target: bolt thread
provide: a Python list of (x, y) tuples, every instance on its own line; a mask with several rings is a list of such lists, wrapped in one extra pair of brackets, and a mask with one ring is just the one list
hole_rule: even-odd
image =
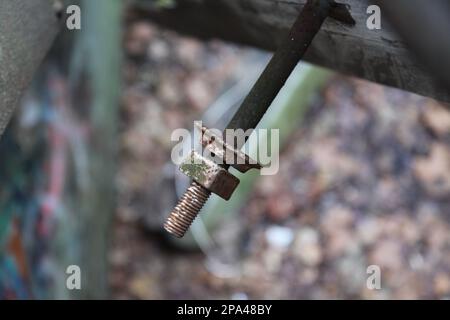
[(171, 213), (164, 225), (166, 231), (179, 238), (183, 237), (211, 194), (211, 192), (196, 182), (194, 180), (190, 186), (184, 194), (177, 205)]

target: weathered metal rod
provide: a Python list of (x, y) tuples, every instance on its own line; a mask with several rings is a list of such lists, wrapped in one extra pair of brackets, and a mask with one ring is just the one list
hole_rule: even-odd
[(306, 52), (315, 36), (318, 32), (329, 13), (333, 5), (331, 1), (327, 0), (317, 0), (315, 1), (308, 1), (294, 23), (288, 36), (280, 43), (279, 47), (257, 81), (228, 125), (227, 129), (241, 129), (245, 130), (255, 128), (270, 106), (294, 69)]
[[(226, 129), (241, 129), (245, 131), (256, 127), (272, 103), (294, 69), (305, 53), (331, 11), (336, 5), (334, 1), (326, 0), (308, 0), (292, 27), (288, 36), (284, 39), (252, 89), (228, 125)], [(183, 196), (168, 218), (164, 226), (167, 231), (177, 237), (183, 237), (211, 194), (209, 190), (194, 181)], [(239, 149), (242, 145), (238, 145), (234, 148)]]

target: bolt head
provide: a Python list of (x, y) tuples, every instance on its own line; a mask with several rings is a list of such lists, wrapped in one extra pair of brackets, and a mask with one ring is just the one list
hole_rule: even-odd
[(187, 175), (205, 188), (228, 201), (240, 182), (238, 178), (234, 176), (222, 167), (210, 159), (204, 157), (194, 150), (193, 150), (190, 155), (186, 158), (180, 166), (180, 171)]

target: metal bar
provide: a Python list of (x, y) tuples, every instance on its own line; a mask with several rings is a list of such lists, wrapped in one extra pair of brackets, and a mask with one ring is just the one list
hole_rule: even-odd
[[(245, 130), (255, 128), (266, 112), (276, 97), (295, 67), (299, 62), (309, 47), (313, 39), (318, 32), (333, 6), (333, 2), (326, 0), (314, 0), (307, 2), (294, 24), (289, 34), (282, 42), (269, 63), (244, 101), (228, 125), (226, 129), (241, 129)], [(235, 146), (239, 148), (242, 146)]]

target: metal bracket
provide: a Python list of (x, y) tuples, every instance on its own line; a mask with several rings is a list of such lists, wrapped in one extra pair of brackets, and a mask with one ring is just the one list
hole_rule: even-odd
[(226, 200), (229, 200), (231, 196), (237, 187), (240, 181), (237, 177), (234, 176), (225, 169), (210, 159), (207, 158), (192, 150), (190, 155), (186, 158), (180, 166), (180, 171), (211, 192), (216, 194)]
[(243, 152), (226, 143), (220, 136), (215, 134), (210, 130), (205, 127), (203, 127), (196, 123), (196, 128), (200, 130), (202, 134), (201, 142), (204, 147), (212, 154), (214, 154), (216, 158), (223, 160), (222, 164), (228, 165), (234, 168), (242, 173), (246, 173), (249, 169), (261, 169), (263, 166)]
[(196, 128), (201, 130), (202, 133), (201, 142), (210, 155), (214, 155), (214, 158), (220, 160), (216, 162), (211, 158), (204, 156), (193, 150), (188, 157), (184, 160), (180, 166), (180, 171), (208, 190), (218, 195), (228, 201), (240, 182), (238, 178), (228, 172), (227, 167), (231, 166), (241, 172), (244, 173), (253, 168), (258, 169), (262, 168), (261, 164), (251, 158), (243, 152), (234, 148), (230, 145), (224, 142), (222, 138), (216, 135), (205, 127), (196, 124)]

